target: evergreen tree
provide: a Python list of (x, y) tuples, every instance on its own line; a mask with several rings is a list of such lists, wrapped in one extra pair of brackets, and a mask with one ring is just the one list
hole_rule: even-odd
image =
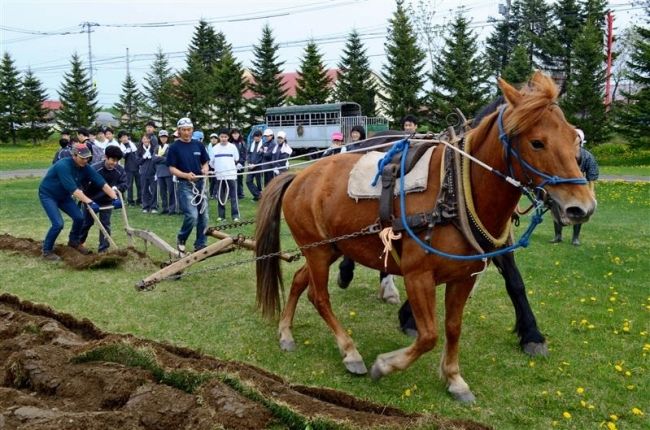
[(253, 48), (254, 56), (252, 63), (251, 73), (252, 81), (248, 83), (250, 90), (255, 94), (255, 98), (251, 102), (249, 108), (249, 121), (254, 124), (260, 121), (264, 116), (265, 112), (268, 107), (274, 107), (284, 105), (287, 91), (283, 86), (282, 71), (283, 61), (279, 61), (277, 53), (280, 46), (275, 42), (270, 26), (266, 25), (263, 28), (260, 43)]
[[(619, 117), (620, 131), (628, 137), (635, 146), (650, 147), (650, 26), (635, 26), (637, 36), (634, 40), (630, 58), (627, 63), (628, 77), (634, 85), (635, 90), (628, 93), (623, 91), (623, 95), (629, 99), (630, 103), (625, 106)], [(647, 18), (650, 17), (650, 2), (647, 2)]]
[(336, 99), (340, 101), (352, 101), (358, 103), (361, 107), (361, 112), (367, 116), (375, 116), (375, 109), (376, 107), (375, 98), (377, 94), (376, 84), (373, 78), (365, 48), (361, 40), (357, 31), (353, 30), (350, 34), (346, 43), (341, 60), (338, 65), (337, 80), (335, 92)]
[(180, 72), (177, 78), (177, 84), (174, 88), (174, 112), (177, 118), (183, 117), (187, 115), (192, 119), (195, 130), (204, 127), (209, 127), (211, 123), (209, 111), (209, 106), (213, 103), (212, 96), (213, 83), (210, 75), (206, 72), (202, 59), (195, 54), (190, 54), (188, 58), (187, 68)]
[(315, 42), (311, 41), (306, 46), (297, 77), (296, 94), (294, 99), (294, 103), (299, 105), (312, 104), (319, 104), (326, 103), (330, 94), (329, 84), (331, 82), (324, 65), (322, 55), (319, 51)]
[(71, 71), (64, 75), (64, 80), (58, 93), (62, 104), (61, 110), (58, 112), (57, 121), (61, 128), (65, 128), (90, 127), (95, 121), (96, 115), (99, 110), (97, 106), (97, 91), (91, 83), (86, 70), (82, 65), (79, 57), (76, 53), (72, 55), (71, 64)]
[(567, 83), (567, 93), (562, 102), (562, 106), (569, 120), (584, 131), (589, 142), (598, 143), (605, 141), (608, 136), (608, 130), (606, 112), (604, 102), (604, 91), (605, 73), (602, 52), (601, 33), (594, 22), (589, 20), (576, 40), (573, 54), (574, 62), (571, 74)]
[(526, 48), (522, 45), (517, 45), (514, 50), (501, 76), (503, 79), (512, 84), (519, 84), (527, 82), (531, 76), (533, 71), (532, 65), (531, 65)]
[(23, 128), (19, 131), (22, 138), (31, 140), (35, 145), (37, 141), (47, 139), (51, 133), (49, 129), (47, 116), (49, 112), (43, 105), (47, 98), (47, 93), (42, 87), (41, 81), (29, 69), (25, 74), (23, 81), (23, 93), (21, 102), (22, 106), (21, 110), (23, 114)]
[(433, 85), (430, 95), (430, 109), (433, 125), (441, 129), (447, 127), (446, 117), (456, 106), (466, 115), (471, 115), (482, 107), (487, 100), (489, 93), (489, 73), (485, 63), (479, 52), (476, 40), (476, 36), (469, 28), (470, 22), (465, 18), (462, 9), (456, 16), (453, 22), (449, 25), (441, 57), (430, 77)]
[(21, 100), (22, 86), (18, 71), (15, 67), (14, 62), (8, 52), (5, 52), (0, 67), (0, 141), (5, 142), (11, 141), (16, 144), (17, 131), (16, 128), (21, 125), (22, 114), (21, 110), (22, 106)]
[(571, 74), (572, 64), (572, 54), (575, 42), (584, 24), (584, 19), (581, 13), (580, 6), (576, 0), (560, 0), (552, 7), (554, 18), (557, 24), (553, 30), (552, 37), (555, 43), (554, 52), (554, 57), (551, 62), (546, 65), (548, 70), (555, 76), (561, 79), (561, 94), (566, 93), (567, 77)]
[(119, 102), (114, 104), (114, 108), (119, 114), (120, 123), (121, 127), (127, 129), (132, 134), (134, 130), (141, 130), (144, 126), (145, 104), (144, 97), (138, 88), (136, 82), (128, 72), (122, 85), (122, 93), (119, 98)]
[(485, 49), (486, 59), (488, 67), (495, 78), (501, 76), (517, 43), (516, 37), (517, 33), (517, 23), (512, 19), (511, 10), (507, 10), (503, 20), (496, 21), (494, 30), (486, 40)]
[(516, 0), (513, 4), (513, 17), (517, 30), (515, 40), (526, 47), (529, 56), (529, 60), (534, 68), (542, 68), (546, 64), (550, 64), (553, 60), (555, 43), (553, 38), (549, 37), (553, 31), (552, 22), (551, 9), (545, 0)]
[(145, 110), (148, 117), (159, 121), (163, 130), (175, 124), (174, 118), (170, 118), (172, 111), (173, 100), (171, 96), (172, 90), (172, 81), (173, 77), (168, 59), (160, 47), (149, 72), (145, 77), (144, 96), (146, 101)]
[(424, 76), (423, 71), (425, 59), (425, 53), (417, 46), (417, 40), (408, 17), (402, 5), (402, 1), (398, 1), (396, 10), (393, 16), (389, 21), (388, 36), (385, 47), (387, 62), (383, 67), (381, 74), (381, 79), (386, 95), (381, 95), (381, 99), (385, 102), (387, 114), (395, 123), (407, 114), (417, 114), (421, 107), (421, 98), (419, 94), (424, 84)]
[(226, 45), (225, 36), (221, 32), (218, 36), (213, 27), (204, 20), (200, 20), (196, 28), (188, 50), (190, 56), (196, 56), (203, 65), (205, 72), (211, 74), (213, 68), (219, 61)]
[(215, 71), (214, 89), (215, 97), (214, 102), (216, 113), (216, 117), (220, 125), (230, 128), (234, 126), (241, 126), (246, 118), (243, 112), (245, 105), (243, 94), (246, 89), (246, 82), (244, 78), (242, 65), (235, 59), (229, 48), (222, 55), (221, 60)]

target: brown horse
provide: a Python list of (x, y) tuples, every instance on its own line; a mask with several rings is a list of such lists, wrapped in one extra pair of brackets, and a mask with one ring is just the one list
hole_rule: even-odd
[[(595, 210), (596, 202), (588, 187), (571, 182), (551, 183), (523, 166), (525, 161), (534, 169), (552, 176), (571, 178), (581, 177), (576, 159), (575, 130), (566, 120), (556, 101), (559, 90), (550, 78), (537, 71), (526, 88), (518, 90), (502, 80), (498, 82), (508, 104), (502, 116), (506, 133), (522, 160), (506, 155), (500, 140), (498, 113), (491, 114), (465, 137), (471, 144), (471, 155), (502, 172), (511, 171), (516, 179), (533, 187), (541, 184), (555, 203), (564, 223), (585, 222)], [(276, 178), (264, 192), (257, 215), (256, 254), (260, 256), (279, 251), (279, 231), (281, 209), (297, 245), (303, 246), (359, 231), (374, 223), (378, 216), (378, 200), (352, 200), (347, 193), (348, 174), (361, 155), (341, 154), (321, 160), (297, 174), (283, 174)], [(371, 369), (373, 380), (405, 368), (435, 346), (438, 336), (435, 287), (445, 283), (445, 322), (446, 342), (441, 363), (440, 374), (454, 398), (463, 401), (474, 401), (474, 396), (460, 374), (458, 357), (463, 309), (475, 281), (473, 274), (484, 269), (481, 261), (457, 261), (426, 253), (413, 239), (406, 236), (395, 244), (401, 256), (400, 266), (389, 257), (387, 272), (403, 276), (406, 291), (416, 322), (418, 335), (413, 344), (408, 347), (379, 355)], [(355, 374), (366, 374), (367, 369), (353, 341), (333, 314), (328, 293), (329, 266), (343, 254), (368, 267), (384, 271), (383, 260), (378, 258), (383, 247), (377, 235), (367, 235), (302, 249), (307, 263), (295, 273), (290, 293), (279, 324), (280, 345), (283, 350), (296, 349), (291, 329), (298, 299), (307, 287), (309, 299), (333, 332), (347, 370)], [(484, 228), (494, 237), (499, 237), (506, 229), (522, 191), (473, 163), (469, 169), (475, 210)], [(279, 294), (282, 277), (278, 258), (267, 258), (257, 261), (257, 302), (264, 315), (271, 317), (279, 313), (281, 306)], [(438, 194), (442, 151), (435, 150), (431, 160), (428, 186), (425, 192), (409, 194), (405, 199), (408, 213), (429, 212)], [(447, 253), (461, 255), (477, 254), (453, 224), (435, 226), (430, 245)], [(400, 216), (400, 208), (395, 204), (396, 216)]]

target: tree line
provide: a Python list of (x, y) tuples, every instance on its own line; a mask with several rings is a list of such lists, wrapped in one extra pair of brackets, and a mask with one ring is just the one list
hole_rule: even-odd
[[(245, 126), (261, 122), (266, 108), (288, 104), (317, 104), (332, 101), (353, 101), (359, 103), (365, 116), (381, 114), (396, 122), (406, 114), (418, 114), (426, 127), (436, 130), (446, 127), (448, 114), (456, 107), (470, 117), (497, 95), (496, 78), (523, 85), (535, 69), (541, 69), (554, 77), (561, 89), (561, 104), (569, 121), (583, 129), (592, 145), (604, 142), (616, 131), (638, 146), (650, 147), (650, 0), (644, 0), (644, 19), (616, 42), (618, 61), (623, 65), (613, 78), (613, 94), (623, 95), (608, 105), (604, 104), (607, 0), (559, 0), (552, 4), (545, 0), (512, 0), (482, 47), (464, 9), (460, 8), (446, 25), (438, 26), (432, 24), (435, 11), (430, 10), (430, 3), (420, 0), (407, 4), (397, 0), (395, 13), (389, 21), (384, 63), (376, 76), (372, 73), (366, 49), (357, 30), (350, 33), (337, 66), (337, 83), (332, 87), (319, 46), (312, 40), (306, 44), (299, 66), (295, 96), (288, 97), (282, 81), (283, 62), (278, 57), (279, 46), (269, 25), (263, 26), (261, 37), (253, 49), (253, 59), (248, 80), (225, 35), (204, 21), (199, 21), (188, 48), (185, 67), (177, 72), (172, 71), (167, 56), (159, 49), (141, 86), (127, 72), (119, 99), (115, 106), (122, 128), (139, 131), (147, 120), (154, 119), (164, 128), (172, 127), (177, 118), (189, 114), (197, 128)], [(39, 80), (29, 70), (21, 77), (9, 54), (5, 52), (0, 69), (0, 142), (14, 141), (18, 138), (36, 141), (49, 136), (50, 130), (43, 126), (47, 112), (41, 105), (47, 97)], [(79, 56), (75, 53), (58, 93), (62, 106), (56, 117), (57, 124), (63, 128), (92, 125), (99, 110), (97, 95)], [(622, 78), (629, 82), (628, 88), (617, 91)], [(253, 98), (245, 99), (244, 92), (252, 91)]]

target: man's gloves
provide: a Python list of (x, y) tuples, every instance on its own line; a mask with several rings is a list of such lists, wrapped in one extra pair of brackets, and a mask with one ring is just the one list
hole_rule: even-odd
[(119, 199), (114, 199), (112, 202), (113, 207), (116, 209), (121, 209), (123, 206), (122, 201)]
[(92, 201), (87, 205), (93, 210), (93, 212), (97, 213), (100, 211), (100, 207), (96, 202)]
[(280, 173), (278, 169), (274, 169), (273, 172), (275, 176), (278, 176)]

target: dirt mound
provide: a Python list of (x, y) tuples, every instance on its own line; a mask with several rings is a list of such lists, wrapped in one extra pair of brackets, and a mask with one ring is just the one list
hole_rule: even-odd
[[(151, 261), (147, 255), (132, 248), (124, 249), (98, 254), (83, 255), (74, 249), (67, 246), (56, 245), (54, 251), (62, 260), (65, 264), (75, 269), (80, 270), (92, 268), (110, 268), (115, 267), (127, 261), (135, 259), (139, 262), (145, 261), (154, 268), (157, 267), (155, 263)], [(0, 250), (14, 251), (18, 253), (36, 257), (40, 257), (42, 250), (42, 242), (34, 240), (30, 238), (17, 238), (7, 234), (0, 234)]]
[(104, 333), (87, 320), (78, 320), (67, 314), (58, 313), (47, 307), (22, 301), (5, 293), (0, 300), (0, 428), (25, 429), (206, 429), (317, 428), (399, 428), (486, 429), (482, 424), (466, 421), (453, 421), (430, 415), (408, 414), (397, 409), (370, 403), (334, 390), (292, 385), (277, 376), (255, 367), (241, 363), (224, 361), (186, 349), (127, 336)]

